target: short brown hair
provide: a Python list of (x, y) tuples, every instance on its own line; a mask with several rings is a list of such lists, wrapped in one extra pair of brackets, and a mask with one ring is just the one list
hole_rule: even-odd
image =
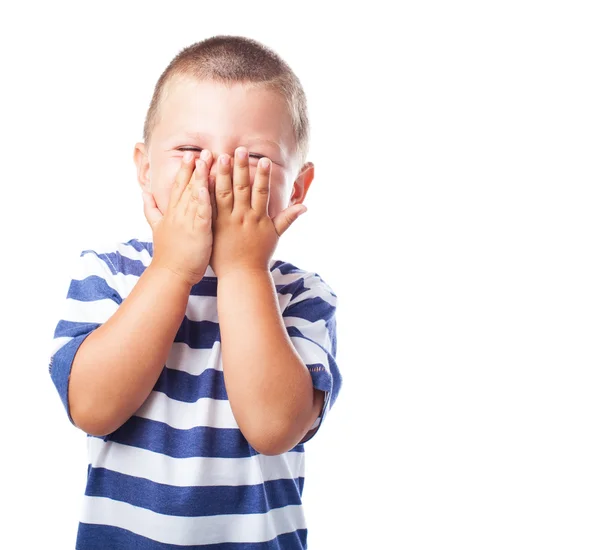
[(150, 137), (159, 115), (159, 106), (165, 86), (172, 76), (177, 75), (192, 76), (202, 80), (212, 80), (223, 84), (244, 83), (256, 83), (281, 94), (287, 102), (292, 121), (298, 151), (302, 164), (306, 160), (309, 138), (309, 125), (305, 93), (299, 80), (286, 62), (274, 51), (253, 39), (239, 36), (229, 36), (219, 35), (196, 43), (183, 49), (170, 63), (157, 81), (144, 124), (143, 137), (145, 143), (149, 143)]

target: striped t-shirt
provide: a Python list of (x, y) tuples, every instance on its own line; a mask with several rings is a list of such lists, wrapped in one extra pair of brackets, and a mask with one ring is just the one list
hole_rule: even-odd
[[(209, 265), (203, 279), (191, 289), (185, 315), (157, 383), (143, 405), (120, 428), (105, 437), (87, 436), (89, 462), (84, 502), (77, 535), (77, 549), (162, 549), (293, 550), (307, 548), (307, 529), (301, 501), (304, 479), (304, 443), (278, 456), (264, 456), (252, 448), (242, 434), (234, 418), (224, 382), (217, 311), (217, 278)], [(81, 253), (54, 336), (49, 372), (72, 422), (67, 399), (68, 381), (74, 357), (84, 338), (112, 316), (151, 262), (153, 243), (134, 239), (103, 250), (86, 250)], [(341, 379), (336, 362), (336, 294), (317, 274), (274, 259), (269, 266), (276, 287), (280, 309), (290, 340), (310, 371), (314, 386), (326, 393), (324, 408), (313, 428), (318, 428), (338, 395)]]

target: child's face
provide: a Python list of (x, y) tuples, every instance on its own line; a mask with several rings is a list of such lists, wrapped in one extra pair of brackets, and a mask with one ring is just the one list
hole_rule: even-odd
[[(236, 148), (242, 145), (248, 149), (251, 181), (254, 177), (259, 156), (267, 156), (272, 162), (271, 182), (269, 202), (269, 216), (273, 217), (290, 205), (302, 202), (314, 175), (314, 168), (310, 163), (301, 168), (295, 145), (295, 138), (289, 113), (284, 99), (276, 92), (244, 84), (236, 84), (229, 87), (219, 83), (178, 76), (168, 81), (148, 148), (143, 142), (136, 145), (134, 157), (138, 168), (138, 180), (143, 189), (151, 191), (161, 212), (165, 212), (174, 178), (180, 166), (185, 150), (192, 150), (198, 158), (202, 149), (210, 149), (215, 160), (222, 153), (233, 155)], [(216, 167), (215, 162), (210, 173), (214, 176)], [(214, 188), (214, 178), (209, 184)]]

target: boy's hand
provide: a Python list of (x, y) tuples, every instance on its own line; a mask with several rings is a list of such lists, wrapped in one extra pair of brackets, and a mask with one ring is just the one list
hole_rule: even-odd
[(153, 196), (148, 192), (143, 193), (145, 216), (153, 231), (154, 251), (152, 265), (169, 269), (191, 286), (199, 282), (205, 274), (210, 258), (212, 246), (212, 212), (208, 187), (208, 166), (206, 161), (210, 161), (211, 154), (206, 150), (196, 162), (196, 168), (194, 172), (194, 156), (188, 150), (184, 156), (172, 188), (167, 209), (163, 217), (157, 206)]
[(270, 188), (271, 161), (263, 157), (258, 163), (253, 185), (250, 181), (247, 149), (241, 147), (236, 150), (233, 167), (230, 155), (222, 155), (216, 160), (216, 176), (213, 200), (213, 239), (213, 246), (210, 264), (218, 278), (231, 271), (240, 270), (269, 270), (269, 262), (276, 248), (278, 239), (305, 210), (303, 205), (294, 205), (284, 210), (271, 220), (268, 214), (268, 204)]

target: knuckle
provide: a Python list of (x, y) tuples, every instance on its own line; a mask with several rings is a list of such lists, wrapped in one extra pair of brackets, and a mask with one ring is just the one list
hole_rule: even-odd
[(203, 226), (209, 226), (211, 222), (209, 218), (205, 216), (200, 213), (196, 213), (196, 222), (197, 224), (201, 224)]
[(218, 190), (218, 188), (215, 192), (216, 197), (219, 199), (226, 199), (230, 197), (232, 193), (231, 192), (230, 190)]

